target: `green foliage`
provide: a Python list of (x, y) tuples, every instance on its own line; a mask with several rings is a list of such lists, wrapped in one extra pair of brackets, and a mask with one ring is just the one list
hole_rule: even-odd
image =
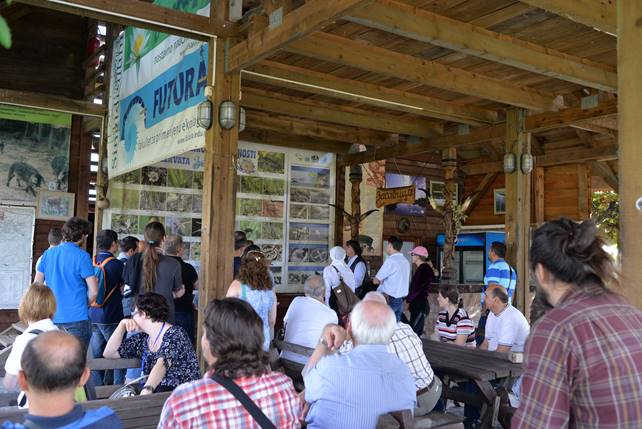
[(619, 195), (612, 191), (601, 191), (593, 193), (592, 199), (592, 211), (591, 216), (602, 233), (614, 244), (618, 244), (619, 234)]
[(11, 48), (12, 42), (11, 32), (9, 27), (5, 19), (0, 15), (0, 45), (7, 49)]

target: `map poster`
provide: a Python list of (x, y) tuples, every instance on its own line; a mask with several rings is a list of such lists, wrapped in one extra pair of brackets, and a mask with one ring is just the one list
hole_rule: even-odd
[(35, 205), (38, 189), (54, 191), (66, 191), (68, 187), (69, 153), (71, 118), (70, 114), (0, 104), (0, 202)]
[(23, 293), (30, 283), (32, 267), (32, 247), (35, 223), (35, 209), (31, 207), (0, 206), (0, 286), (0, 309), (17, 309)]
[[(207, 85), (208, 44), (203, 42), (132, 27), (128, 27), (114, 42), (109, 105), (108, 144), (109, 176), (114, 177), (186, 152), (204, 146), (204, 129), (199, 126), (196, 121), (198, 104), (205, 100), (204, 90)], [(155, 0), (154, 4), (186, 12), (205, 16), (209, 14), (209, 0), (194, 0), (187, 2), (179, 0)]]

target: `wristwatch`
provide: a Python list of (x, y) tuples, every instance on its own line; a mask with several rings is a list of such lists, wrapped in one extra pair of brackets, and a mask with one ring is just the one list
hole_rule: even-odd
[(142, 391), (147, 391), (145, 390), (152, 392), (153, 394), (154, 388), (154, 387), (150, 385), (145, 385), (142, 389)]

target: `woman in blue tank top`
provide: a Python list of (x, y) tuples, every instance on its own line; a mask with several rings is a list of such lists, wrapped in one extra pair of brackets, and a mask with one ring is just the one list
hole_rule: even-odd
[(272, 281), (268, 266), (268, 261), (263, 253), (259, 251), (254, 250), (248, 252), (242, 257), (240, 269), (236, 279), (231, 283), (226, 296), (239, 298), (249, 303), (260, 317), (263, 323), (263, 333), (264, 337), (263, 348), (266, 353), (269, 349), (272, 335), (271, 335), (276, 319), (276, 313), (277, 303)]

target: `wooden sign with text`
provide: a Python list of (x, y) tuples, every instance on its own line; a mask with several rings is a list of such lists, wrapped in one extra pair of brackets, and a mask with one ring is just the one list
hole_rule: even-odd
[(391, 188), (377, 188), (376, 195), (376, 207), (381, 207), (383, 206), (401, 203), (413, 204), (415, 201), (415, 196), (416, 188), (414, 184), (410, 186)]

